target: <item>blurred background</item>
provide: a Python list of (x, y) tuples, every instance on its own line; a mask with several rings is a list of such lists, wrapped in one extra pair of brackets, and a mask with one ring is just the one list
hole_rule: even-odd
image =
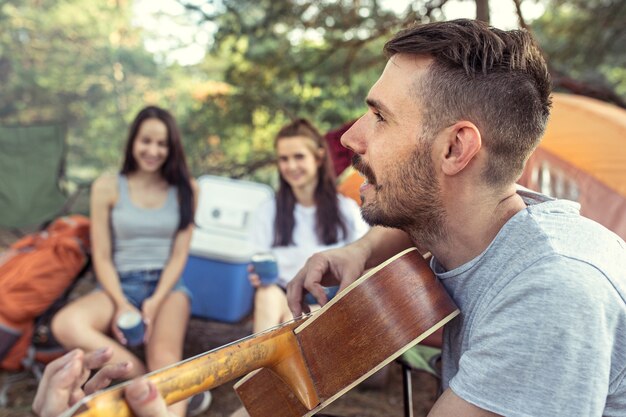
[[(67, 212), (88, 214), (88, 186), (100, 173), (119, 169), (128, 125), (138, 111), (149, 103), (167, 108), (177, 117), (193, 176), (208, 174), (275, 184), (276, 175), (272, 149), (275, 132), (292, 117), (308, 117), (325, 133), (337, 130), (365, 112), (364, 98), (386, 63), (381, 47), (396, 31), (413, 23), (476, 17), (502, 29), (526, 28), (535, 34), (548, 61), (556, 93), (555, 104), (544, 142), (530, 159), (520, 183), (546, 193), (581, 202), (583, 213), (626, 237), (626, 0), (116, 0), (0, 0), (0, 252), (23, 233), (22, 225), (36, 231), (42, 223)], [(399, 367), (383, 391), (353, 391), (337, 403), (345, 416), (396, 416), (402, 404)], [(187, 356), (244, 336), (250, 331), (244, 326), (207, 327), (196, 320), (188, 333), (205, 340), (187, 344)], [(7, 394), (9, 386), (0, 372), (0, 417), (28, 414), (37, 382), (28, 379)], [(416, 416), (426, 415), (436, 397), (435, 381), (428, 375), (414, 385)], [(217, 389), (210, 416), (225, 417), (238, 405), (230, 384)], [(349, 186), (356, 190), (362, 180), (358, 178)]]
[(626, 90), (626, 0), (336, 0), (0, 0), (0, 125), (27, 125), (59, 121), (66, 126), (66, 171), (69, 176), (89, 181), (105, 170), (118, 168), (129, 121), (147, 103), (168, 108), (178, 117), (193, 175), (210, 174), (272, 182), (271, 153), (273, 135), (286, 120), (300, 115), (311, 119), (325, 132), (335, 129), (365, 112), (364, 98), (385, 65), (382, 46), (396, 30), (412, 23), (475, 16), (505, 30), (524, 26), (536, 34), (550, 64), (556, 90), (592, 96), (625, 108)]

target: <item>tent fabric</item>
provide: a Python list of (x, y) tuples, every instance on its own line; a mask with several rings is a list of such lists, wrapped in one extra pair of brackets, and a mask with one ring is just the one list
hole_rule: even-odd
[(553, 108), (543, 140), (529, 159), (519, 183), (529, 188), (555, 197), (573, 200), (581, 203), (581, 214), (598, 222), (626, 239), (626, 110), (594, 99), (574, 95), (555, 93), (553, 97)]
[(59, 181), (63, 174), (64, 167), (65, 129), (60, 123), (51, 125), (11, 126), (0, 127), (0, 227), (16, 228), (39, 225), (45, 221), (50, 220), (61, 210), (67, 198), (59, 188)]
[(553, 111), (544, 137), (540, 146), (544, 150), (551, 153), (580, 170), (587, 173), (626, 198), (626, 110), (611, 104), (586, 97), (556, 93), (553, 96)]
[(342, 172), (350, 166), (353, 153), (352, 151), (342, 146), (340, 141), (343, 134), (349, 130), (352, 125), (357, 121), (353, 120), (334, 130), (328, 132), (324, 137), (328, 145), (330, 155), (332, 160), (336, 175), (340, 176)]
[(337, 188), (338, 192), (345, 196), (354, 200), (360, 206), (362, 203), (359, 190), (364, 180), (362, 176), (351, 166), (348, 166), (338, 178), (337, 183)]

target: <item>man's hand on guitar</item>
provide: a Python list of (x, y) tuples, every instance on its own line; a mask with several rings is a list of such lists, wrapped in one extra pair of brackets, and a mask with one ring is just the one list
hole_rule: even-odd
[[(104, 348), (86, 355), (82, 350), (77, 349), (70, 352), (47, 365), (40, 383), (32, 406), (34, 413), (40, 417), (56, 417), (69, 409), (72, 405), (86, 396), (109, 385), (112, 380), (126, 377), (131, 369), (131, 363), (105, 364), (112, 358), (112, 348)], [(144, 379), (137, 379), (125, 388), (126, 399), (138, 417), (170, 417), (162, 397), (158, 393), (155, 386)], [(87, 380), (92, 370), (101, 368), (91, 379)]]
[(289, 307), (295, 318), (310, 311), (308, 306), (304, 301), (305, 292), (311, 293), (322, 307), (328, 300), (323, 286), (332, 286), (340, 283), (340, 291), (348, 286), (362, 275), (367, 259), (363, 252), (353, 245), (344, 247), (325, 251), (315, 254), (308, 259), (304, 266), (287, 286), (287, 295)]

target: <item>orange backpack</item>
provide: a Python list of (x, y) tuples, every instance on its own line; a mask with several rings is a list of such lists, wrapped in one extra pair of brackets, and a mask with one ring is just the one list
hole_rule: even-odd
[(66, 291), (88, 262), (89, 236), (89, 219), (79, 214), (56, 219), (42, 232), (28, 235), (14, 243), (7, 252), (0, 254), (0, 368), (8, 370), (19, 370), (22, 366), (22, 360), (26, 355), (32, 339), (34, 325), (36, 318), (46, 311)]

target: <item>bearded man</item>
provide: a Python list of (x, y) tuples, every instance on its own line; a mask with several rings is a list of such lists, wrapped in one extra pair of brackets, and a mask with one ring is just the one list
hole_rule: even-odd
[(555, 199), (515, 186), (526, 161), (542, 137), (550, 111), (550, 79), (545, 62), (532, 36), (524, 30), (502, 31), (477, 21), (458, 20), (421, 25), (401, 32), (384, 46), (389, 62), (366, 98), (368, 110), (342, 137), (342, 144), (356, 153), (353, 163), (366, 179), (361, 189), (362, 215), (374, 227), (362, 239), (346, 247), (313, 255), (288, 287), (289, 306), (296, 317), (307, 308), (302, 302), (305, 291), (311, 292), (322, 305), (327, 301), (322, 286), (341, 284), (343, 289), (369, 268), (412, 245), (432, 253), (431, 268), (459, 307), (462, 313), (446, 325), (443, 338), (442, 385), (444, 390), (428, 416), (582, 416), (625, 417), (626, 413), (626, 243), (616, 235), (592, 221), (580, 216), (578, 203)]

